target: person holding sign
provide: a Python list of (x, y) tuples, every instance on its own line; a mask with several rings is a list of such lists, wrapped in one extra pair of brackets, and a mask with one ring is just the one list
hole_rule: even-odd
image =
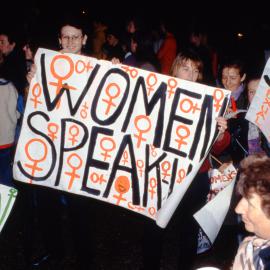
[[(191, 269), (197, 252), (197, 248), (199, 228), (200, 228), (193, 216), (206, 202), (210, 187), (210, 180), (208, 175), (208, 171), (210, 167), (210, 162), (206, 159), (182, 199), (172, 218), (172, 222), (176, 222), (179, 229), (179, 240), (178, 269)], [(165, 231), (156, 226), (155, 224), (148, 222), (145, 227), (143, 247), (143, 259), (144, 269), (150, 270), (155, 269), (160, 269), (160, 261), (162, 253), (162, 245), (164, 233)], [(172, 76), (185, 80), (196, 82), (202, 79), (203, 62), (195, 50), (191, 49), (188, 49), (178, 54), (172, 66), (171, 73)], [(216, 119), (220, 133), (216, 142), (212, 147), (211, 153), (218, 155), (230, 144), (230, 134), (226, 131), (227, 127), (227, 120), (221, 116)]]
[(270, 158), (262, 154), (257, 155), (251, 155), (242, 161), (240, 165), (240, 177), (237, 186), (237, 191), (242, 197), (235, 210), (237, 214), (241, 215), (247, 231), (254, 235), (245, 238), (240, 245), (233, 264), (232, 270), (250, 269), (263, 270), (270, 270), (270, 169)]
[(244, 84), (246, 77), (245, 69), (244, 64), (241, 60), (237, 59), (228, 59), (223, 65), (221, 69), (221, 78), (222, 86), (226, 89), (232, 91), (230, 109), (234, 111), (238, 109), (246, 109), (248, 103), (247, 98), (245, 94), (245, 84)]
[(221, 78), (222, 84), (224, 88), (231, 91), (231, 98), (229, 107), (227, 111), (228, 125), (228, 129), (231, 135), (231, 142), (229, 146), (223, 154), (223, 159), (225, 162), (229, 161), (233, 161), (235, 167), (238, 167), (240, 161), (248, 155), (248, 149), (247, 140), (245, 139), (248, 132), (248, 126), (245, 122), (244, 118), (245, 114), (245, 110), (247, 110), (248, 102), (245, 85), (244, 83), (246, 76), (244, 64), (241, 60), (237, 59), (230, 59), (225, 62), (222, 67), (221, 72)]
[[(78, 269), (87, 269), (91, 263), (91, 256), (93, 253), (91, 245), (92, 236), (90, 236), (93, 223), (92, 218), (90, 222), (89, 217), (93, 217), (92, 212), (90, 215), (92, 201), (88, 198), (76, 196), (73, 194), (62, 194), (58, 191), (53, 189), (36, 186), (37, 192), (37, 205), (39, 214), (40, 224), (46, 247), (49, 253), (37, 259), (35, 263), (36, 266), (46, 261), (51, 258), (59, 262), (64, 254), (64, 248), (61, 237), (62, 233), (61, 229), (62, 225), (61, 217), (63, 209), (62, 198), (67, 203), (69, 218), (71, 223), (71, 227), (74, 247), (73, 251), (76, 251), (77, 259)], [(62, 53), (70, 53), (82, 55), (84, 46), (86, 45), (87, 37), (83, 22), (75, 16), (70, 16), (65, 20), (63, 20), (60, 26), (58, 41)], [(27, 75), (27, 80), (30, 83), (36, 72), (36, 66), (33, 64)]]

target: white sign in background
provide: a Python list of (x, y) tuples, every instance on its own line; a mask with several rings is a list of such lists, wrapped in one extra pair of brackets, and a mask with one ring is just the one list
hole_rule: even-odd
[(235, 180), (236, 180), (237, 171), (231, 163), (222, 173), (217, 170), (213, 170), (213, 174), (211, 176), (211, 190), (208, 198), (209, 202), (202, 208), (198, 212), (194, 214), (194, 217), (200, 225), (206, 235), (211, 242), (213, 244), (224, 221), (225, 217), (228, 212), (230, 206), (232, 194), (234, 189)]
[(269, 58), (266, 64), (255, 95), (251, 103), (245, 118), (259, 127), (269, 142), (270, 142), (270, 58)]

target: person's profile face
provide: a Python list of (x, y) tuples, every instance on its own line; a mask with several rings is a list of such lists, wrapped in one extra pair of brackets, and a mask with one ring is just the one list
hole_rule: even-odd
[(62, 47), (62, 52), (78, 54), (81, 54), (81, 52), (83, 45), (85, 45), (87, 38), (87, 36), (83, 34), (81, 29), (76, 28), (72, 26), (67, 25), (61, 28), (61, 35), (59, 39), (59, 42)]
[(179, 67), (179, 68), (176, 73), (176, 77), (182, 79), (195, 82), (198, 80), (200, 72), (199, 71), (198, 65), (199, 64), (195, 63), (189, 59), (185, 60), (183, 60)]
[(236, 207), (235, 210), (237, 214), (241, 215), (243, 221), (245, 225), (246, 230), (253, 233), (257, 236), (264, 239), (270, 239), (270, 219), (264, 212), (262, 208), (262, 202), (261, 197), (256, 193), (254, 192), (250, 194), (249, 198), (242, 198)]

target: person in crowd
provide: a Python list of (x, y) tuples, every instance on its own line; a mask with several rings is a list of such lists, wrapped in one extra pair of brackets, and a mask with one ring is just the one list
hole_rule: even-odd
[(202, 80), (202, 73), (204, 66), (204, 64), (199, 55), (193, 48), (185, 50), (178, 54), (173, 63), (171, 69), (170, 74), (174, 77), (190, 81), (197, 82), (201, 82)]
[[(160, 72), (160, 67), (159, 62), (154, 52), (153, 47), (153, 40), (150, 32), (146, 31), (140, 31), (132, 35), (129, 35), (122, 40), (123, 51), (127, 52), (122, 63), (126, 65), (129, 65), (153, 72)], [(112, 63), (117, 64), (121, 62), (120, 59), (114, 57), (112, 60)]]
[(19, 42), (18, 34), (13, 30), (8, 29), (0, 32), (0, 51), (3, 56), (3, 62), (0, 67), (0, 72), (3, 77), (7, 80), (11, 81), (17, 89), (19, 95), (24, 95), (24, 90), (27, 84), (26, 77), (27, 72), (25, 60), (22, 49), (21, 48)]
[(0, 65), (3, 63), (4, 59), (4, 57), (2, 51), (0, 51)]
[[(248, 122), (248, 132), (247, 136), (248, 146), (248, 153), (249, 155), (253, 154), (262, 153), (265, 151), (262, 149), (261, 134), (261, 133), (259, 129), (256, 125), (251, 122)], [(251, 103), (256, 92), (260, 81), (260, 77), (258, 76), (253, 76), (255, 77), (250, 77), (247, 83), (247, 86), (248, 102), (250, 106), (250, 102)]]
[[(261, 133), (258, 127), (254, 124), (245, 119), (246, 110), (239, 114), (240, 117), (232, 117), (229, 121), (229, 129), (232, 133), (235, 144), (230, 146), (232, 150), (237, 149), (240, 151), (236, 152), (228, 153), (229, 155), (228, 160), (232, 160), (237, 165), (245, 156), (253, 154), (265, 152), (262, 148)], [(246, 91), (248, 102), (247, 108), (248, 108), (255, 94), (259, 84), (260, 78), (258, 75), (249, 76), (246, 85), (246, 89), (243, 91)], [(235, 161), (239, 155), (237, 164)], [(231, 108), (229, 112), (234, 112)]]
[(69, 21), (73, 21), (67, 19), (66, 23), (62, 24), (62, 26), (58, 36), (58, 40), (61, 52), (64, 53), (83, 54), (83, 49), (86, 44), (88, 36), (87, 35), (85, 31), (81, 28), (80, 23), (75, 21), (71, 23), (72, 22), (67, 22)]
[(248, 100), (245, 82), (246, 76), (245, 67), (243, 61), (236, 58), (226, 60), (221, 69), (221, 78), (222, 86), (226, 89), (231, 91), (231, 97), (227, 112), (229, 114), (235, 113), (235, 116), (229, 117), (228, 124), (228, 130), (231, 135), (231, 142), (227, 149), (226, 148), (221, 158), (222, 161), (227, 162), (233, 161), (234, 166), (238, 167), (241, 160), (248, 155), (248, 147), (246, 138), (246, 134), (248, 134), (248, 125), (244, 119), (245, 115), (245, 111), (238, 113), (239, 110), (247, 110), (248, 104)]
[(102, 59), (104, 58), (102, 49), (106, 41), (106, 31), (108, 28), (108, 27), (105, 22), (101, 19), (97, 18), (99, 19), (95, 19), (93, 23), (93, 36), (91, 40), (91, 48), (92, 52), (91, 56), (92, 56), (98, 59)]
[(136, 58), (135, 55), (137, 48), (139, 40), (140, 25), (141, 21), (137, 19), (138, 18), (131, 16), (133, 17), (128, 18), (125, 23), (125, 30), (121, 37), (121, 45), (124, 52), (124, 55), (122, 63), (126, 65), (135, 66), (133, 67), (137, 66)]
[(217, 77), (218, 61), (217, 53), (214, 49), (209, 46), (208, 39), (208, 35), (207, 33), (202, 27), (194, 26), (189, 35), (189, 41), (190, 43), (198, 52), (203, 61), (204, 65), (203, 83), (213, 86), (214, 86), (216, 77)]
[[(73, 250), (77, 256), (77, 263), (78, 269), (90, 269), (92, 264), (93, 248), (92, 243), (93, 241), (91, 232), (94, 224), (94, 220), (92, 210), (92, 199), (73, 194), (65, 193), (65, 195), (59, 191), (45, 187), (39, 187), (37, 190), (37, 205), (39, 214), (39, 218), (47, 250), (46, 254), (33, 263), (37, 265), (46, 263), (51, 258), (54, 262), (56, 261), (60, 262), (63, 258), (65, 250), (62, 237), (62, 224), (61, 216), (63, 216), (63, 201), (67, 204), (69, 219), (71, 223), (71, 230), (74, 248)], [(61, 22), (58, 40), (61, 52), (64, 53), (83, 54), (83, 48), (87, 40), (87, 35), (85, 31), (84, 23), (77, 16), (71, 16)], [(35, 74), (36, 68), (34, 64), (27, 76), (29, 83)]]
[(237, 191), (242, 197), (235, 209), (235, 212), (240, 215), (247, 231), (252, 234), (244, 239), (240, 245), (234, 260), (232, 270), (250, 269), (255, 270), (270, 270), (270, 169), (270, 158), (263, 154), (258, 154), (256, 155), (250, 155), (241, 162), (239, 171), (240, 175), (237, 185)]
[(251, 77), (248, 79), (247, 86), (248, 96), (248, 100), (249, 106), (252, 101), (254, 96), (255, 95), (260, 81), (260, 77), (258, 76), (253, 76), (255, 77)]
[(38, 42), (34, 39), (32, 38), (28, 38), (23, 45), (22, 49), (23, 49), (24, 52), (27, 69), (27, 71), (28, 73), (31, 69), (31, 67), (34, 63), (34, 57), (37, 50), (39, 46)]
[(158, 23), (154, 23), (154, 25), (152, 27), (151, 31), (153, 39), (153, 46), (154, 52), (157, 56), (157, 54), (162, 45), (164, 41), (164, 34), (161, 33), (161, 30), (159, 26), (158, 27)]
[[(34, 58), (34, 57), (40, 45), (36, 38), (32, 37), (31, 38), (29, 37), (24, 43), (22, 48), (24, 52), (27, 69), (27, 71), (30, 75), (31, 73), (32, 66), (35, 71)], [(29, 88), (30, 81), (26, 83), (28, 84), (25, 89), (24, 102), (23, 106), (26, 102), (27, 96), (28, 96)], [(28, 74), (27, 75), (28, 77)]]
[[(207, 158), (190, 185), (174, 214), (170, 223), (176, 222), (179, 229), (179, 242), (178, 264), (177, 269), (191, 269), (196, 257), (197, 252), (198, 236), (200, 226), (192, 216), (206, 203), (208, 194), (210, 189), (210, 180), (208, 174), (209, 167), (211, 166)], [(144, 233), (143, 246), (143, 269), (151, 270), (160, 269), (160, 262), (162, 254), (162, 244), (165, 230), (161, 229), (153, 222), (147, 220)], [(178, 54), (172, 65), (171, 71), (171, 75), (178, 78), (195, 82), (202, 78), (203, 62), (197, 53), (191, 49), (187, 49)], [(226, 119), (222, 117), (218, 117), (217, 119), (218, 128), (220, 132), (217, 140), (212, 147), (211, 154), (218, 155), (226, 148), (230, 142), (230, 134), (226, 131), (227, 127), (227, 123)]]
[[(248, 151), (249, 155), (251, 154), (266, 153), (269, 157), (270, 155), (270, 144), (267, 140), (265, 136), (256, 125), (250, 122), (248, 122), (249, 127), (248, 128), (248, 139), (247, 137), (248, 143)], [(250, 77), (249, 78), (247, 82), (247, 90), (249, 106), (253, 99), (254, 95), (255, 95), (259, 85), (260, 80), (260, 76), (258, 75), (254, 75)]]
[[(22, 49), (24, 53), (25, 57), (25, 62), (28, 73), (30, 71), (32, 66), (34, 63), (34, 56), (38, 48), (38, 43), (32, 39), (33, 40), (29, 39), (23, 43)], [(29, 84), (27, 83), (25, 88), (23, 92), (23, 94), (18, 95), (17, 106), (17, 110), (19, 111), (21, 116), (17, 122), (17, 125), (15, 135), (15, 139), (16, 143), (17, 143), (21, 128), (22, 124), (22, 120), (25, 107), (26, 99), (29, 89)]]
[(234, 110), (239, 109), (246, 109), (247, 107), (248, 102), (247, 97), (245, 90), (245, 81), (246, 77), (245, 66), (242, 60), (235, 58), (231, 58), (233, 59), (227, 59), (223, 64), (221, 68), (221, 80), (222, 86), (226, 89), (231, 91), (231, 97), (232, 97), (230, 105), (230, 109), (234, 111)]
[(169, 22), (164, 20), (160, 24), (161, 34), (162, 32), (163, 38), (163, 42), (160, 48), (157, 53), (157, 56), (160, 63), (161, 69), (161, 73), (167, 75), (169, 75), (170, 70), (173, 62), (176, 56), (177, 50), (177, 43), (175, 37), (170, 28), (170, 24)]
[(26, 61), (25, 60), (22, 49), (19, 42), (19, 33), (13, 29), (7, 29), (0, 32), (0, 51), (3, 56), (3, 61), (0, 67), (0, 72), (3, 78), (13, 83), (18, 92), (17, 110), (20, 112), (21, 117), (17, 122), (16, 132), (15, 136), (17, 141), (17, 139), (20, 131), (23, 112), (24, 112), (24, 97), (25, 93), (24, 92), (27, 85), (26, 75), (27, 73)]
[(134, 34), (139, 31), (141, 30), (141, 26), (142, 24), (141, 20), (140, 20), (134, 16), (129, 18), (128, 19), (125, 24), (126, 32), (130, 34)]
[(155, 53), (154, 54), (153, 42), (153, 38), (150, 32), (145, 30), (146, 31), (142, 31), (138, 32), (137, 39), (137, 46), (135, 55), (137, 63), (137, 66), (142, 69), (155, 72), (160, 72), (161, 68), (160, 64)]
[(18, 94), (17, 90), (13, 84), (9, 81), (4, 79), (0, 77), (0, 96), (1, 94), (0, 103), (0, 183), (6, 185), (10, 186), (14, 186), (12, 179), (12, 164), (13, 156), (15, 141), (15, 132), (18, 120), (20, 115), (17, 109), (17, 104)]
[(136, 67), (137, 65), (136, 57), (135, 56), (138, 44), (138, 41), (137, 34), (133, 34), (127, 33), (123, 35), (121, 42), (124, 53), (123, 61), (122, 63), (126, 65)]
[(118, 58), (121, 62), (123, 61), (124, 53), (123, 48), (122, 50), (121, 41), (120, 43), (121, 36), (119, 32), (116, 28), (112, 27), (109, 27), (106, 32), (106, 41), (103, 47), (103, 55), (105, 60), (112, 60), (112, 58)]

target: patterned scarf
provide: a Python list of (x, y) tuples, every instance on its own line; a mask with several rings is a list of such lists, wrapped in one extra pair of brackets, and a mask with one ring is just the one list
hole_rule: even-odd
[(232, 270), (269, 270), (270, 252), (270, 240), (267, 240), (259, 238), (255, 236), (251, 237), (246, 237), (240, 245), (233, 264)]

